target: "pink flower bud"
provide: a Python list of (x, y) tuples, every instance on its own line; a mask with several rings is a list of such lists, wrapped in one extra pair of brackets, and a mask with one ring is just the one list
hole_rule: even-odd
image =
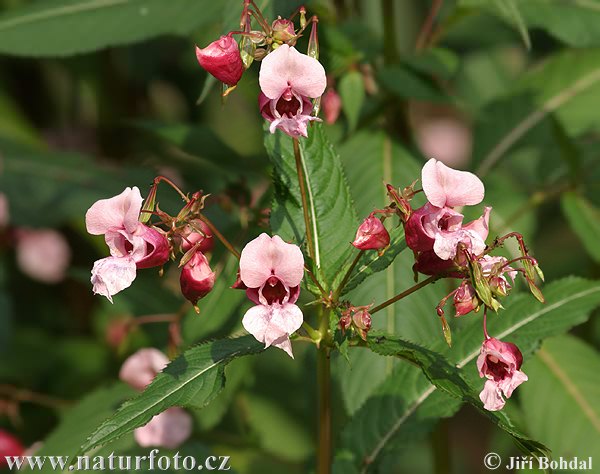
[(34, 229), (20, 229), (17, 233), (17, 242), (16, 249), (18, 266), (23, 272), (32, 278), (42, 282), (52, 284), (60, 282), (64, 279), (71, 257), (71, 251), (63, 235), (54, 230), (48, 229), (32, 230)]
[[(181, 247), (184, 252), (189, 251), (195, 244), (199, 243), (197, 250), (203, 253), (210, 252), (214, 247), (214, 240), (213, 235), (209, 227), (201, 220), (198, 219), (191, 222), (192, 226), (187, 224), (181, 234)], [(195, 231), (193, 227), (203, 232)]]
[(528, 380), (527, 375), (520, 371), (523, 360), (522, 354), (515, 344), (503, 342), (494, 338), (487, 338), (482, 345), (480, 354), (477, 360), (477, 365), (480, 376), (487, 378), (484, 388), (479, 397), (483, 403), (486, 410), (493, 411), (503, 409), (505, 402), (503, 395), (507, 398), (511, 396), (514, 390), (522, 383)]
[(390, 236), (380, 219), (373, 216), (368, 216), (359, 227), (356, 234), (355, 239), (352, 243), (353, 246), (361, 250), (367, 250), (372, 249), (379, 250), (388, 246), (390, 242)]
[(367, 310), (363, 308), (353, 314), (352, 320), (357, 331), (359, 335), (363, 340), (367, 340), (367, 334), (371, 327), (371, 316)]
[[(161, 266), (169, 260), (170, 252), (170, 248), (169, 243), (165, 235), (155, 229), (147, 226), (145, 231), (141, 236), (146, 244), (146, 253), (142, 258), (136, 261), (136, 268), (141, 269)], [(146, 226), (140, 225), (140, 228)]]
[(239, 81), (244, 71), (244, 67), (238, 45), (234, 38), (230, 35), (226, 35), (213, 42), (203, 49), (196, 47), (196, 53), (199, 64), (209, 73), (222, 82), (230, 86), (235, 86)]
[(340, 114), (342, 106), (341, 98), (337, 92), (331, 87), (322, 97), (321, 104), (325, 118), (326, 123), (330, 124), (334, 124), (337, 120)]
[(4, 430), (0, 429), (0, 468), (1, 468), (7, 465), (6, 456), (21, 456), (24, 452), (24, 448), (20, 441), (13, 435), (8, 432)]
[(184, 266), (182, 270), (180, 279), (181, 291), (185, 298), (195, 305), (197, 301), (207, 295), (213, 288), (215, 280), (215, 274), (211, 269), (207, 260), (203, 253), (197, 251), (188, 262)]
[(277, 41), (281, 42), (286, 43), (295, 37), (295, 31), (293, 22), (287, 19), (279, 18), (272, 23), (272, 28), (273, 32), (272, 37)]
[(352, 323), (352, 318), (350, 312), (351, 311), (346, 311), (341, 316), (338, 324), (340, 329), (341, 329), (342, 333), (344, 333), (351, 327)]
[(136, 429), (134, 432), (134, 437), (137, 443), (143, 447), (163, 447), (169, 449), (176, 449), (190, 437), (193, 423), (190, 414), (178, 407), (172, 407), (157, 415), (150, 420), (146, 425)]
[(469, 312), (478, 310), (480, 303), (475, 290), (471, 284), (466, 280), (463, 281), (455, 293), (453, 299), (456, 312), (455, 316), (461, 316), (469, 313)]

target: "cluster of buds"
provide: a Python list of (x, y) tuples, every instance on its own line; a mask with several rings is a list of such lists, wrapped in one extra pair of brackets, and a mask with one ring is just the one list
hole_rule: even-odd
[(362, 340), (366, 341), (368, 332), (371, 328), (372, 320), (369, 311), (372, 305), (366, 306), (353, 306), (348, 304), (346, 308), (342, 312), (338, 325), (343, 334), (347, 331), (355, 331)]
[[(528, 378), (519, 370), (523, 359), (516, 346), (489, 337), (486, 326), (486, 317), (488, 309), (496, 312), (503, 307), (499, 299), (508, 295), (519, 273), (523, 275), (531, 292), (539, 301), (544, 302), (544, 297), (535, 282), (536, 276), (543, 280), (543, 275), (535, 259), (530, 256), (522, 236), (515, 232), (495, 239), (491, 245), (487, 245), (491, 207), (485, 207), (480, 218), (463, 224), (464, 216), (457, 208), (482, 203), (484, 196), (484, 185), (478, 177), (471, 173), (452, 169), (432, 158), (423, 166), (421, 179), (422, 190), (415, 190), (416, 181), (402, 190), (386, 185), (392, 202), (385, 208), (369, 215), (359, 228), (353, 245), (360, 249), (384, 249), (389, 243), (389, 237), (382, 221), (395, 213), (404, 227), (406, 244), (414, 252), (415, 262), (413, 268), (416, 279), (419, 272), (429, 276), (433, 280), (446, 277), (460, 279), (459, 285), (436, 306), (446, 343), (451, 344), (450, 326), (445, 318), (444, 307), (451, 297), (457, 317), (484, 309), (483, 327), (485, 339), (478, 364), (481, 377), (489, 378), (481, 397), (487, 410), (499, 410), (505, 405), (501, 394), (509, 398), (515, 387)], [(489, 255), (509, 238), (516, 238), (521, 254), (509, 261), (506, 257)], [(358, 328), (351, 307), (343, 313), (339, 324), (343, 331), (352, 326)], [(423, 191), (428, 201), (422, 206), (414, 210), (410, 202), (416, 194)], [(364, 330), (358, 330), (359, 335), (364, 339)], [(376, 213), (383, 214), (382, 220), (375, 217)]]
[[(308, 123), (321, 120), (317, 118), (321, 96), (326, 89), (326, 78), (324, 69), (318, 60), (319, 50), (317, 31), (318, 18), (314, 16), (307, 21), (305, 8), (301, 7), (288, 19), (278, 18), (270, 23), (252, 0), (245, 0), (241, 17), (239, 31), (232, 31), (203, 48), (196, 48), (196, 54), (199, 64), (208, 72), (224, 84), (223, 96), (229, 94), (237, 85), (245, 70), (249, 68), (254, 60), (262, 61), (259, 75), (260, 93), (258, 98), (259, 108), (262, 115), (270, 124), (271, 134), (278, 128), (291, 137), (307, 136)], [(295, 48), (296, 43), (308, 26), (311, 25), (307, 54), (301, 54)], [(255, 31), (252, 26), (253, 18), (260, 28)], [(236, 34), (242, 38), (239, 43), (233, 38)], [(299, 17), (299, 28), (294, 23), (295, 17)]]
[[(188, 198), (172, 183), (164, 177), (159, 177), (154, 180), (148, 198), (144, 201), (137, 187), (127, 188), (117, 196), (95, 202), (86, 213), (86, 228), (91, 235), (104, 235), (111, 256), (94, 262), (91, 279), (94, 293), (105, 296), (112, 302), (112, 297), (133, 283), (138, 269), (161, 267), (170, 260), (175, 260), (177, 254), (183, 254), (178, 265), (182, 268), (180, 280), (182, 294), (196, 307), (197, 301), (208, 294), (213, 287), (215, 275), (210, 268), (206, 253), (211, 251), (214, 244), (211, 230), (201, 219), (206, 196), (199, 192)], [(175, 217), (161, 210), (156, 200), (158, 186), (162, 180), (174, 186), (187, 203)], [(152, 217), (158, 217), (159, 222), (151, 222)]]

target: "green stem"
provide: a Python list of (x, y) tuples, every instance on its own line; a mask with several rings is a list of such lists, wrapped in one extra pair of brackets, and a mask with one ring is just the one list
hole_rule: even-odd
[(308, 197), (306, 187), (306, 183), (302, 163), (302, 158), (298, 139), (294, 137), (293, 142), (294, 153), (297, 173), (302, 203), (304, 221), (309, 255), (314, 262), (316, 253), (315, 250), (314, 239), (311, 230), (311, 222), (309, 214)]
[(333, 299), (335, 302), (343, 290), (349, 279), (354, 269), (358, 263), (360, 259), (364, 253), (364, 250), (360, 250), (359, 252), (348, 269), (342, 281), (338, 287), (335, 291), (333, 297)]
[(240, 254), (233, 246), (218, 230), (207, 217), (202, 214), (198, 214), (198, 218), (202, 221), (208, 226), (211, 231), (232, 254), (239, 260), (240, 258)]
[(331, 388), (330, 367), (329, 346), (323, 345), (318, 349), (317, 362), (317, 376), (319, 407), (319, 428), (318, 451), (317, 474), (330, 474), (331, 470), (331, 456), (332, 448), (331, 425)]
[(375, 307), (370, 311), (370, 314), (373, 314), (402, 299), (408, 296), (416, 291), (441, 278), (442, 277), (438, 275), (434, 275), (426, 279), (410, 288), (399, 294), (387, 300)]

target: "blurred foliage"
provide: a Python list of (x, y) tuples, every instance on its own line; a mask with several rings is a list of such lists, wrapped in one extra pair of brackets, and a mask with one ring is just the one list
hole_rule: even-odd
[[(108, 303), (90, 292), (89, 271), (94, 261), (107, 255), (103, 239), (86, 234), (83, 216), (93, 202), (117, 194), (127, 186), (139, 186), (144, 196), (157, 173), (170, 177), (185, 190), (208, 192), (207, 214), (238, 249), (266, 227), (264, 210), (273, 206), (272, 225), (289, 238), (302, 242), (301, 209), (292, 210), (290, 196), (296, 196), (293, 156), (279, 135), (269, 136), (263, 148), (264, 129), (257, 105), (259, 65), (255, 64), (224, 102), (217, 86), (196, 63), (193, 44), (204, 45), (237, 26), (242, 0), (0, 0), (0, 193), (8, 198), (9, 224), (0, 224), (0, 425), (29, 445), (43, 440), (41, 454), (74, 455), (82, 444), (100, 442), (106, 431), (87, 438), (133, 394), (116, 380), (121, 363), (137, 348), (151, 346), (168, 351), (168, 324), (130, 324), (141, 317), (167, 315), (180, 317), (183, 354), (149, 391), (159, 394), (169, 374), (186, 375), (219, 361), (210, 386), (199, 382), (162, 401), (165, 407), (181, 396), (201, 407), (226, 387), (206, 409), (194, 410), (194, 437), (180, 449), (196, 456), (229, 455), (235, 473), (311, 473), (315, 454), (315, 355), (306, 344), (295, 343), (295, 361), (275, 349), (239, 360), (228, 346), (220, 360), (211, 340), (239, 334), (241, 317), (248, 305), (243, 293), (229, 289), (236, 279), (237, 262), (218, 244), (210, 258), (218, 277), (214, 291), (201, 301), (199, 316), (179, 294), (177, 270), (169, 268), (161, 278), (155, 269), (140, 271), (133, 286)], [(515, 430), (548, 446), (555, 456), (594, 456), (600, 443), (598, 387), (600, 324), (597, 310), (600, 269), (600, 119), (600, 0), (566, 2), (559, 0), (445, 0), (428, 30), (424, 26), (436, 1), (313, 0), (305, 2), (309, 13), (319, 14), (320, 52), (331, 85), (341, 94), (343, 114), (336, 123), (317, 126), (303, 145), (315, 183), (327, 271), (321, 281), (326, 287), (342, 274), (333, 264), (345, 263), (357, 221), (388, 202), (382, 181), (403, 187), (412, 184), (429, 153), (425, 138), (442, 145), (451, 166), (478, 172), (486, 185), (485, 205), (493, 205), (491, 235), (520, 231), (546, 274), (546, 307), (535, 302), (518, 287), (489, 327), (521, 346), (529, 379), (507, 403), (506, 415)], [(363, 348), (349, 350), (349, 362), (337, 353), (333, 365), (335, 472), (482, 472), (482, 457), (491, 450), (507, 456), (519, 453), (503, 432), (455, 398), (435, 388), (417, 367), (396, 358), (379, 357)], [(451, 288), (441, 281), (374, 316), (374, 329), (396, 335), (422, 355), (434, 349), (465, 384), (482, 385), (473, 363), (481, 340), (479, 314), (452, 321), (455, 346), (446, 348), (434, 306)], [(379, 303), (413, 284), (412, 256), (407, 252), (374, 261), (361, 260), (346, 297), (356, 304)], [(70, 267), (60, 283), (42, 283), (24, 271), (19, 258), (19, 232), (31, 228), (57, 229), (71, 248)], [(157, 408), (140, 405), (140, 396), (119, 412), (131, 426), (142, 424)], [(292, 0), (259, 0), (267, 17), (288, 16), (303, 2)], [(421, 136), (427, 125), (441, 119), (466, 126), (466, 138), (456, 134)], [(100, 449), (99, 453), (140, 453), (130, 433)], [(160, 208), (176, 211), (182, 202), (175, 193), (161, 187)], [(115, 340), (113, 329), (126, 322), (129, 334)], [(516, 247), (506, 244), (505, 255), (515, 255)], [(302, 307), (310, 321), (311, 306)]]

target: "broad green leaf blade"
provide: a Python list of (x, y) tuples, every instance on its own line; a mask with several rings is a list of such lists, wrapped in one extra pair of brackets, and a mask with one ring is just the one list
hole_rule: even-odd
[(583, 197), (575, 193), (566, 193), (562, 195), (561, 203), (563, 212), (567, 218), (574, 232), (578, 235), (589, 255), (598, 262), (600, 262), (600, 211)]
[[(353, 248), (350, 244), (354, 237), (357, 226), (357, 217), (339, 157), (329, 142), (321, 125), (317, 124), (309, 129), (309, 138), (300, 140), (300, 147), (307, 188), (311, 231), (315, 239), (316, 254), (315, 263), (320, 268), (325, 280), (323, 284), (326, 289), (331, 287), (333, 281), (342, 271), (342, 267), (349, 263)], [(278, 131), (274, 134), (266, 134), (265, 145), (274, 166), (275, 198), (271, 215), (271, 225), (273, 233), (279, 235), (285, 240), (290, 240), (299, 244), (305, 242), (305, 229), (296, 166), (291, 138)]]
[(101, 424), (98, 428), (82, 446), (81, 451), (86, 452), (112, 441), (146, 423), (154, 416), (172, 406), (201, 408), (208, 404), (220, 391), (225, 384), (224, 367), (234, 358), (261, 352), (265, 347), (251, 336), (244, 336), (239, 338), (219, 340), (191, 348), (169, 364), (139, 396), (123, 404), (113, 416)]
[(502, 411), (492, 412), (484, 410), (478, 396), (479, 390), (470, 385), (463, 377), (460, 370), (440, 354), (421, 346), (390, 335), (380, 336), (373, 334), (368, 339), (369, 348), (380, 355), (401, 357), (419, 366), (430, 382), (439, 389), (459, 400), (469, 403), (485, 415), (495, 424), (503, 430), (513, 436), (519, 446), (526, 449), (529, 454), (539, 456), (548, 456), (548, 449), (537, 442), (530, 439), (514, 427), (508, 418)]
[(518, 31), (522, 38), (523, 42), (529, 51), (531, 48), (531, 42), (524, 19), (523, 18), (516, 0), (495, 0), (494, 2), (497, 8), (501, 13)]
[(220, 3), (209, 0), (174, 0), (167, 2), (163, 0), (42, 0), (10, 11), (0, 16), (0, 53), (29, 56), (63, 56), (93, 51), (109, 46), (133, 43), (164, 34), (187, 34), (202, 25), (219, 18), (223, 8)]
[(351, 131), (355, 129), (358, 123), (361, 108), (365, 97), (365, 93), (362, 75), (357, 71), (351, 71), (341, 78), (338, 87), (344, 112), (348, 120), (349, 128)]
[(572, 336), (565, 335), (546, 340), (535, 357), (526, 363), (523, 368), (530, 380), (522, 386), (520, 397), (524, 419), (529, 431), (549, 445), (556, 457), (571, 458), (575, 456), (586, 461), (590, 455), (594, 460), (600, 457), (600, 381), (600, 354), (591, 347)]
[[(558, 335), (585, 321), (593, 309), (600, 305), (600, 282), (571, 277), (551, 283), (543, 289), (547, 304), (541, 304), (527, 294), (514, 295), (505, 300), (505, 310), (488, 318), (488, 327), (491, 336), (517, 344), (526, 358), (538, 347), (540, 339)], [(349, 440), (340, 446), (343, 453), (352, 448), (356, 470), (367, 473), (367, 467), (361, 468), (364, 458), (375, 463), (382, 451), (399, 436), (407, 436), (411, 433), (426, 430), (427, 426), (412, 426), (416, 418), (428, 417), (424, 409), (439, 392), (436, 387), (426, 382), (414, 389), (404, 381), (404, 372), (394, 373), (370, 397), (342, 432), (342, 440)], [(483, 388), (483, 382), (479, 379), (475, 363), (483, 338), (480, 315), (464, 316), (473, 319), (468, 326), (456, 335), (452, 348), (448, 349), (443, 341), (433, 346), (460, 369), (467, 368), (462, 372), (464, 378), (477, 388)], [(365, 424), (377, 424), (386, 429), (364, 430)], [(386, 392), (390, 397), (382, 398), (379, 394), (386, 387), (396, 387), (391, 391)], [(362, 443), (359, 447), (348, 442), (362, 436)], [(458, 408), (460, 404), (454, 404), (454, 411), (448, 410), (444, 416), (451, 416)], [(396, 406), (395, 411), (390, 411), (389, 406)], [(434, 420), (428, 420), (430, 427)], [(477, 380), (481, 385), (474, 385)]]
[[(135, 390), (124, 384), (120, 383), (110, 387), (98, 389), (85, 397), (72, 408), (65, 412), (59, 425), (44, 441), (42, 448), (35, 455), (57, 456), (59, 452), (61, 456), (74, 456), (85, 439), (98, 425), (114, 412), (121, 403), (135, 394)], [(55, 472), (47, 462), (41, 472)]]

